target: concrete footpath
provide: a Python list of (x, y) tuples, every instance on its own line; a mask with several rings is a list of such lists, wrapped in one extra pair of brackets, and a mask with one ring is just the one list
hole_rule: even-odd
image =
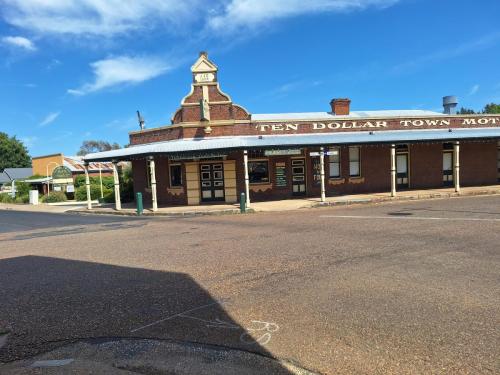
[[(424, 190), (411, 190), (398, 192), (396, 197), (391, 197), (389, 193), (361, 194), (327, 197), (323, 204), (319, 198), (290, 199), (274, 201), (260, 202), (252, 202), (250, 206), (249, 212), (274, 212), (298, 210), (329, 206), (341, 206), (359, 204), (374, 204), (386, 202), (444, 198), (458, 197), (460, 196), (493, 195), (500, 194), (500, 185), (491, 185), (493, 186), (470, 187), (462, 188), (459, 193), (455, 192), (453, 188), (430, 189)], [(149, 208), (145, 209), (143, 215), (148, 216), (182, 216), (240, 214), (239, 204), (210, 204), (212, 205), (160, 207), (155, 213)], [(116, 211), (112, 205), (95, 207), (91, 210), (83, 209), (72, 210), (75, 212), (93, 214), (136, 215), (136, 208), (132, 205), (124, 205), (121, 211)]]
[[(340, 206), (360, 204), (374, 204), (386, 202), (431, 199), (439, 199), (464, 196), (496, 195), (500, 194), (500, 185), (492, 185), (476, 187), (463, 187), (458, 194), (453, 188), (399, 191), (396, 197), (391, 197), (389, 193), (358, 194), (327, 197), (325, 202), (321, 202), (320, 198), (314, 198), (292, 199), (262, 202), (252, 202), (248, 212), (277, 212), (331, 206)], [(64, 204), (53, 204), (47, 205), (43, 204), (36, 206), (13, 204), (0, 204), (0, 209), (9, 210), (25, 211), (48, 212), (56, 213), (67, 212), (86, 214), (99, 214), (136, 216), (136, 209), (134, 204), (122, 204), (122, 210), (117, 211), (112, 204), (101, 205), (94, 201), (92, 210), (87, 210), (85, 202), (68, 202)], [(149, 208), (144, 208), (143, 216), (186, 216), (240, 214), (239, 204), (211, 204), (209, 205), (160, 207), (155, 213)]]

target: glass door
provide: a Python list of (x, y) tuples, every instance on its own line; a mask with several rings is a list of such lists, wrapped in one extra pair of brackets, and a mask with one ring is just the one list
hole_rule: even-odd
[(225, 201), (224, 188), (224, 184), (223, 163), (200, 164), (201, 199), (203, 202)]
[(409, 172), (408, 153), (400, 153), (396, 155), (396, 168), (397, 188), (409, 188)]
[(306, 172), (305, 159), (292, 159), (292, 195), (297, 196), (304, 196), (306, 193)]

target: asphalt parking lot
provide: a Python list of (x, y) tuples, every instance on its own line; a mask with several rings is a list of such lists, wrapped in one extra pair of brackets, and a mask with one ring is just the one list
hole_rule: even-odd
[(287, 212), (172, 219), (168, 218), (132, 218), (0, 211), (0, 332), (10, 332), (6, 343), (0, 349), (0, 362), (29, 357), (72, 340), (103, 337), (145, 337), (214, 344), (251, 351), (289, 360), (322, 373), (445, 373), (449, 374), (468, 373), (496, 374), (500, 372), (500, 196), (491, 196), (316, 209)]

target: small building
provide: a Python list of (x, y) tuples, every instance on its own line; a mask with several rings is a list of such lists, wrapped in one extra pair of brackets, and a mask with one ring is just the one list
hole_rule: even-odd
[(444, 97), (444, 113), (422, 110), (351, 111), (351, 100), (344, 98), (331, 100), (325, 112), (253, 114), (240, 105), (233, 103), (231, 97), (220, 89), (217, 66), (209, 60), (206, 53), (202, 53), (191, 69), (192, 75), (191, 91), (181, 101), (180, 107), (174, 114), (169, 125), (129, 133), (130, 147), (123, 149), (85, 155), (90, 173), (92, 163), (132, 161), (134, 190), (143, 194), (145, 201), (152, 202), (153, 210), (159, 205), (194, 205), (218, 202), (235, 203), (241, 193), (245, 193), (248, 201), (272, 200), (299, 197), (318, 197), (357, 193), (390, 192), (395, 196), (400, 189), (420, 189), (453, 186), (458, 191), (461, 185), (471, 186), (497, 184), (500, 178), (500, 115), (456, 115), (454, 109), (458, 103), (455, 97)]
[[(83, 157), (79, 156), (65, 156), (61, 153), (35, 157), (32, 158), (33, 171), (33, 175), (45, 176), (47, 178), (38, 180), (40, 184), (41, 192), (46, 194), (48, 185), (52, 189), (56, 188), (56, 190), (66, 191), (67, 184), (71, 186), (77, 176), (84, 175), (85, 169)], [(112, 163), (106, 162), (96, 162), (88, 164), (88, 172), (91, 177), (108, 176), (112, 176), (113, 171), (113, 167)], [(61, 172), (67, 171), (71, 173), (71, 177), (67, 176), (62, 176), (70, 178), (61, 178), (61, 175), (53, 181), (52, 176), (55, 169)], [(73, 192), (72, 188), (67, 192)]]

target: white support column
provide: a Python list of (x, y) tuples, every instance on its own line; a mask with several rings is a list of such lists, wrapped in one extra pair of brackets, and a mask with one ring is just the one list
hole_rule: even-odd
[(152, 204), (152, 209), (154, 213), (158, 210), (157, 199), (156, 179), (155, 174), (155, 162), (153, 157), (151, 157), (150, 160), (150, 168), (151, 184)]
[(396, 148), (395, 144), (392, 144), (391, 147), (391, 171), (390, 169), (391, 175), (391, 197), (395, 197), (396, 195)]
[(321, 202), (324, 203), (326, 199), (325, 188), (325, 174), (324, 151), (324, 147), (320, 147), (320, 170), (321, 190)]
[(113, 171), (114, 183), (115, 203), (115, 207), (117, 211), (121, 210), (121, 201), (120, 192), (119, 177), (118, 173), (117, 162), (113, 160)]
[(85, 177), (86, 193), (87, 197), (87, 209), (91, 210), (92, 208), (91, 196), (90, 183), (89, 175), (88, 170), (88, 164), (86, 164), (84, 165)]
[(250, 196), (249, 181), (248, 162), (248, 151), (244, 149), (243, 155), (244, 153), (244, 171), (245, 185), (245, 189), (246, 203), (247, 209), (250, 205)]
[(460, 167), (459, 156), (460, 146), (458, 141), (457, 140), (454, 144), (454, 182), (455, 192), (459, 193), (460, 191)]

